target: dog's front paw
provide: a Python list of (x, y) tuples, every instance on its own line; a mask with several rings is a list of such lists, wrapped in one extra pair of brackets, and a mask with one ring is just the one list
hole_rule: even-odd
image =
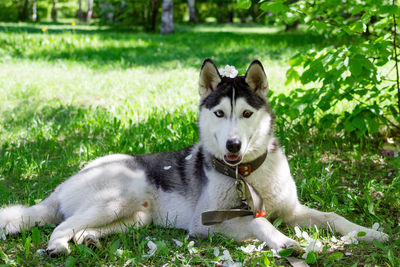
[(270, 240), (267, 244), (270, 249), (273, 249), (279, 252), (281, 250), (289, 248), (293, 248), (295, 251), (300, 250), (300, 247), (298, 243), (294, 240), (280, 233), (280, 235), (276, 236)]
[(55, 257), (62, 253), (69, 254), (71, 251), (68, 245), (68, 242), (63, 240), (55, 240), (51, 242), (50, 242), (46, 250), (48, 254), (52, 257)]
[(380, 242), (387, 242), (389, 238), (390, 237), (386, 234), (382, 232), (371, 229), (367, 229), (369, 230), (365, 231), (366, 235), (358, 237), (358, 239), (366, 242), (371, 243), (375, 240), (376, 240)]
[(97, 232), (94, 230), (90, 230), (84, 229), (86, 230), (82, 230), (75, 234), (73, 239), (77, 244), (81, 244), (83, 243), (87, 246), (89, 247), (92, 246), (99, 248), (101, 247), (101, 245), (98, 238), (95, 236), (97, 236)]

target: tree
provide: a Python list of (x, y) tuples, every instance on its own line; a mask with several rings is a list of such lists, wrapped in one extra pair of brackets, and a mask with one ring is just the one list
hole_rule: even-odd
[(173, 15), (173, 0), (163, 0), (162, 9), (161, 28), (161, 34), (169, 34), (174, 32)]
[(58, 0), (53, 0), (53, 4), (51, 14), (52, 20), (53, 22), (57, 22), (57, 4)]
[(145, 24), (149, 24), (151, 25), (150, 29), (151, 31), (155, 31), (157, 22), (157, 17), (159, 13), (159, 9), (161, 5), (161, 0), (150, 0), (150, 8), (147, 14), (147, 23)]
[(195, 0), (188, 0), (188, 4), (189, 16), (189, 20), (191, 23), (195, 23)]
[(32, 7), (32, 21), (35, 22), (37, 21), (37, 1), (35, 0), (33, 0)]
[(18, 8), (18, 19), (22, 21), (26, 21), (24, 20), (28, 19), (28, 12), (29, 0), (24, 0), (21, 8), (21, 2), (19, 1), (17, 2)]
[(78, 21), (83, 21), (83, 17), (82, 6), (82, 0), (78, 0), (78, 5), (77, 18), (80, 20)]
[(88, 9), (86, 17), (86, 21), (89, 22), (91, 19), (93, 11), (93, 0), (88, 0)]

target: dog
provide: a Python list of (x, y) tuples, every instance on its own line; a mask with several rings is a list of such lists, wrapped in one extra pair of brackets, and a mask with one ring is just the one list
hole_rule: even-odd
[(330, 227), (343, 235), (353, 232), (364, 232), (358, 239), (370, 242), (374, 240), (385, 241), (389, 238), (385, 233), (357, 225), (334, 213), (327, 213), (306, 207), (299, 202), (295, 183), (291, 175), (287, 159), (273, 132), (274, 116), (269, 106), (267, 77), (261, 63), (256, 60), (250, 64), (244, 76), (222, 75), (211, 59), (206, 59), (201, 67), (199, 81), (200, 106), (198, 124), (200, 140), (197, 144), (179, 151), (152, 154), (134, 155), (115, 154), (96, 159), (57, 187), (45, 200), (31, 207), (17, 205), (3, 207), (0, 211), (0, 227), (8, 234), (16, 234), (22, 229), (28, 229), (35, 225), (58, 224), (51, 235), (47, 248), (49, 255), (70, 252), (69, 241), (73, 240), (76, 244), (98, 242), (99, 238), (107, 234), (126, 231), (131, 227), (139, 227), (151, 223), (185, 229), (193, 236), (205, 237), (216, 232), (238, 241), (254, 238), (266, 242), (268, 247), (277, 251), (298, 245), (295, 241), (283, 234), (270, 223), (270, 219), (281, 217), (287, 225)]

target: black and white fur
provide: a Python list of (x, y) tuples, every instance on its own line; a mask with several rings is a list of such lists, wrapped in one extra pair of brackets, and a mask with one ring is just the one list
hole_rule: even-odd
[(201, 222), (201, 213), (208, 210), (227, 209), (240, 205), (240, 200), (235, 188), (233, 179), (215, 171), (211, 165), (211, 158), (216, 157), (231, 165), (235, 165), (252, 161), (268, 150), (268, 155), (263, 164), (246, 179), (262, 196), (269, 218), (282, 217), (284, 222), (290, 225), (309, 226), (317, 225), (322, 227), (328, 224), (342, 235), (354, 231), (364, 231), (366, 235), (358, 238), (370, 242), (374, 240), (385, 241), (389, 238), (386, 234), (354, 224), (334, 213), (325, 213), (303, 206), (298, 200), (295, 182), (291, 176), (287, 160), (273, 133), (274, 118), (267, 101), (268, 85), (264, 69), (259, 61), (254, 61), (249, 67), (245, 76), (238, 76), (234, 78), (222, 77), (211, 59), (206, 59), (201, 69), (199, 82), (200, 104), (199, 122), (200, 143), (179, 151), (146, 155), (110, 155), (92, 161), (82, 170), (58, 186), (50, 196), (38, 204), (31, 207), (17, 205), (5, 207), (0, 210), (0, 226), (9, 234), (17, 233), (23, 228), (27, 229), (38, 223), (42, 225), (46, 223), (58, 224), (51, 235), (47, 249), (50, 254), (70, 251), (68, 243), (72, 238), (78, 244), (88, 241), (97, 241), (101, 236), (119, 231), (123, 232), (130, 226), (140, 226), (152, 223), (163, 226), (168, 225), (188, 230), (191, 235), (203, 237), (216, 232), (223, 234), (238, 241), (253, 238), (265, 241), (270, 248), (278, 250), (295, 245), (297, 243), (280, 232), (265, 218), (239, 217), (211, 226), (204, 226)]

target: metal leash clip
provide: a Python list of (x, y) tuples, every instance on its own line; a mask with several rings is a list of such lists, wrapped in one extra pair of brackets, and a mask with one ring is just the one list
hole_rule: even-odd
[(246, 201), (246, 189), (245, 184), (243, 180), (239, 178), (238, 167), (237, 165), (235, 171), (236, 180), (235, 182), (236, 190), (238, 194), (242, 200), (242, 201)]

